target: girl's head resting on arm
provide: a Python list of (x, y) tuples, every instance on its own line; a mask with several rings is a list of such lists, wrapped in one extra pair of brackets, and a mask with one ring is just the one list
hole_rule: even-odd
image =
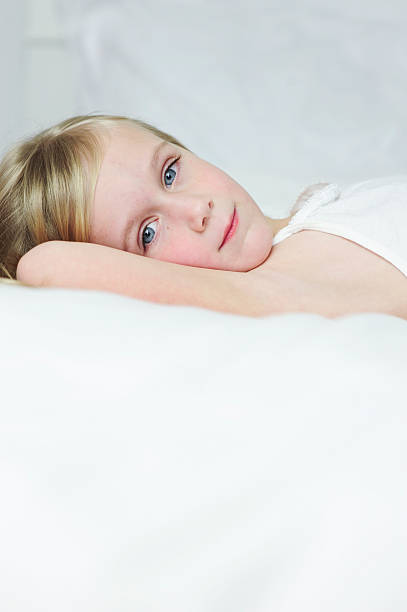
[[(0, 276), (14, 279), (19, 258), (40, 243), (52, 240), (92, 242), (162, 260), (191, 266), (236, 271), (248, 271), (260, 265), (270, 254), (273, 236), (273, 225), (246, 191), (226, 173), (196, 155), (175, 138), (142, 121), (119, 116), (101, 115), (85, 115), (68, 119), (17, 145), (5, 155), (0, 165)], [(222, 241), (233, 217), (234, 233), (230, 240)]]
[[(53, 240), (60, 240), (90, 242), (90, 216), (96, 183), (103, 157), (104, 141), (113, 125), (130, 121), (147, 129), (156, 130), (153, 126), (137, 120), (130, 120), (126, 117), (105, 115), (84, 115), (70, 118), (25, 140), (20, 141), (6, 153), (0, 163), (0, 277), (15, 279), (18, 262), (23, 255), (40, 243)], [(172, 137), (157, 130), (164, 137)]]
[[(270, 254), (273, 236), (272, 226), (250, 195), (227, 174), (179, 144), (169, 142), (152, 132), (130, 123), (121, 123), (110, 130), (105, 146), (103, 159), (97, 181), (91, 215), (91, 241), (152, 258), (189, 266), (236, 271), (248, 271), (260, 265)], [(223, 239), (233, 217), (234, 235), (222, 245)]]

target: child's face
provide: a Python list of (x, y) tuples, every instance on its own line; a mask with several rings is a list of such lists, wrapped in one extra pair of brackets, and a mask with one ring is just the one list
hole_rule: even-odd
[[(94, 203), (91, 215), (91, 242), (165, 261), (189, 266), (245, 272), (258, 266), (267, 259), (272, 247), (273, 231), (270, 222), (247, 192), (226, 173), (183, 148), (167, 143), (151, 133), (136, 126), (125, 124), (114, 128), (108, 141), (96, 187)], [(221, 246), (226, 229), (230, 223), (235, 208), (239, 223), (232, 238)], [(158, 156), (153, 157), (159, 145)]]

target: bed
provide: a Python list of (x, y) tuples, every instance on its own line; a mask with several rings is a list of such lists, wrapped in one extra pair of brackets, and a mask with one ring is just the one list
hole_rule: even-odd
[(211, 611), (384, 610), (406, 610), (407, 495), (405, 486), (407, 423), (406, 410), (407, 322), (399, 318), (373, 313), (329, 319), (316, 315), (294, 313), (257, 319), (188, 307), (154, 304), (106, 292), (58, 289), (39, 289), (2, 285), (0, 291), (3, 318), (2, 399), (0, 431), (0, 490), (0, 557), (2, 609), (9, 612), (48, 611)]

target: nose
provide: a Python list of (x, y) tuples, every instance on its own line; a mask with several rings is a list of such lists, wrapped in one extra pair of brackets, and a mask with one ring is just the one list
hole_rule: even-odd
[(206, 202), (204, 201), (195, 205), (195, 210), (193, 204), (191, 207), (190, 214), (189, 212), (191, 227), (196, 231), (203, 231), (207, 224), (210, 215), (210, 211), (213, 207), (213, 201)]
[(199, 232), (203, 231), (207, 225), (209, 219), (214, 205), (213, 201), (201, 196), (195, 197), (176, 194), (172, 203), (172, 216), (178, 217), (178, 220), (183, 217), (186, 222), (192, 230)]

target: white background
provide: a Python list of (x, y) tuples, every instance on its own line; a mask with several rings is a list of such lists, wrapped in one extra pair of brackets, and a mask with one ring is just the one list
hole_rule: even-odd
[(220, 0), (131, 1), (23, 0), (2, 6), (1, 37), (2, 86), (0, 132), (2, 150), (15, 140), (74, 114), (96, 112), (131, 115), (152, 123), (174, 135), (202, 157), (224, 169), (263, 198), (268, 193), (292, 199), (304, 185), (316, 182), (356, 181), (405, 172), (407, 124), (406, 85), (407, 40), (405, 34), (407, 7), (402, 0), (349, 2), (310, 0), (235, 2)]

